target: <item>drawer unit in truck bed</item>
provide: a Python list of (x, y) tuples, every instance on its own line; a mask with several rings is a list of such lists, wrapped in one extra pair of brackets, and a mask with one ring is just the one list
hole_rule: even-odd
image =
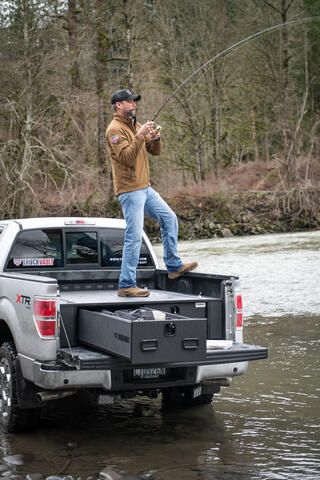
[(88, 309), (107, 309), (111, 311), (118, 309), (150, 308), (178, 315), (187, 318), (207, 318), (207, 339), (225, 339), (223, 302), (222, 298), (211, 297), (160, 290), (150, 290), (150, 296), (145, 298), (133, 297), (127, 297), (119, 298), (116, 290), (84, 290), (76, 291), (62, 291), (60, 311), (63, 324), (60, 330), (60, 344), (62, 348), (69, 346), (75, 347), (78, 346), (78, 314), (79, 308)]
[(149, 320), (139, 318), (135, 320), (128, 318), (124, 318), (119, 314), (102, 310), (98, 311), (79, 309), (79, 324), (78, 337), (80, 342), (115, 355), (128, 359), (133, 365), (152, 364), (162, 364), (170, 362), (199, 361), (204, 360), (206, 355), (207, 322), (206, 318), (189, 318), (163, 312), (163, 319)]

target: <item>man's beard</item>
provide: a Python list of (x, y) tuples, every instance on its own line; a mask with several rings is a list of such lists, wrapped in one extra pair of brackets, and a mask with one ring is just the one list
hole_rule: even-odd
[(136, 111), (134, 108), (132, 111), (131, 109), (128, 113), (128, 117), (132, 119), (134, 124), (135, 122), (136, 124)]

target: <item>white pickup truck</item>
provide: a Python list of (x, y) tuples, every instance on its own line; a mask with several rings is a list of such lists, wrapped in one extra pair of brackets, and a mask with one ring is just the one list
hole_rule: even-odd
[(160, 269), (150, 242), (144, 233), (137, 276), (139, 286), (150, 289), (150, 296), (143, 298), (119, 298), (116, 293), (121, 261), (125, 221), (114, 219), (92, 218), (38, 218), (18, 220), (0, 220), (0, 423), (3, 430), (13, 432), (34, 425), (45, 402), (76, 394), (86, 388), (100, 404), (111, 403), (117, 399), (146, 395), (155, 399), (161, 392), (165, 404), (202, 405), (211, 402), (214, 393), (219, 392), (221, 386), (230, 386), (232, 377), (243, 374), (247, 371), (249, 361), (267, 358), (267, 348), (243, 343), (243, 325), (242, 302), (238, 278), (192, 272), (173, 280), (168, 279), (167, 272)]

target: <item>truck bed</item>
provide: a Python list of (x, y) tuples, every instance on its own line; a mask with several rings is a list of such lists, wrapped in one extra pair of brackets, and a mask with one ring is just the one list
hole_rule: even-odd
[(71, 291), (62, 291), (60, 296), (61, 304), (71, 304), (79, 306), (88, 305), (102, 305), (106, 304), (111, 305), (117, 305), (121, 304), (125, 309), (128, 304), (132, 305), (141, 304), (167, 303), (186, 302), (191, 302), (198, 303), (215, 300), (219, 302), (219, 298), (174, 292), (172, 291), (156, 290), (150, 289), (150, 297), (119, 297), (116, 290), (107, 290), (95, 291), (91, 290)]
[[(150, 297), (118, 297), (114, 282), (105, 282), (105, 272), (99, 272), (98, 281), (91, 282), (82, 274), (75, 284), (66, 276), (58, 279), (61, 287), (60, 297), (62, 322), (60, 333), (60, 355), (66, 365), (92, 369), (107, 368), (111, 366), (118, 368), (122, 365), (128, 366), (133, 364), (128, 360), (108, 351), (105, 338), (114, 338), (114, 331), (104, 322), (108, 322), (108, 315), (101, 319), (101, 312), (106, 311), (113, 312), (141, 308), (149, 308), (176, 315), (186, 320), (185, 325), (192, 319), (200, 324), (193, 327), (192, 334), (186, 334), (182, 337), (202, 337), (221, 343), (221, 349), (207, 350), (204, 346), (204, 353), (201, 359), (192, 360), (192, 356), (178, 359), (180, 342), (167, 349), (162, 361), (148, 355), (145, 365), (164, 365), (177, 366), (205, 365), (255, 360), (266, 357), (266, 350), (260, 347), (244, 344), (234, 344), (231, 348), (225, 349), (222, 343), (229, 338), (226, 332), (224, 286), (224, 282), (229, 277), (197, 273), (189, 274), (175, 281), (168, 281), (167, 272), (159, 270), (149, 286)], [(157, 338), (160, 346), (161, 341), (155, 332), (153, 337), (145, 324), (143, 331), (147, 337)], [(206, 319), (206, 333), (200, 333), (201, 320)], [(170, 353), (171, 357), (177, 351), (176, 360), (167, 358)], [(144, 365), (143, 359), (139, 358), (137, 364)], [(136, 345), (137, 341), (132, 340), (132, 345)], [(72, 281), (76, 277), (72, 272)]]
[(212, 319), (208, 323), (208, 338), (222, 339), (224, 334), (222, 316), (222, 299), (206, 296), (201, 296), (188, 293), (180, 293), (171, 291), (151, 289), (149, 297), (118, 297), (117, 290), (105, 289), (103, 290), (63, 290), (60, 297), (61, 307), (62, 328), (60, 330), (60, 347), (74, 346), (80, 346), (82, 342), (79, 338), (79, 314), (82, 309), (97, 311), (103, 309), (111, 311), (147, 307), (187, 318), (202, 319)]

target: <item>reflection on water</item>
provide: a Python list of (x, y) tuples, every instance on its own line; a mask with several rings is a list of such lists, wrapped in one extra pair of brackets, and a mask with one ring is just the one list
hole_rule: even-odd
[(160, 400), (153, 401), (148, 399), (124, 401), (117, 405), (89, 411), (85, 403), (78, 405), (78, 413), (74, 409), (74, 405), (69, 398), (69, 412), (48, 412), (39, 429), (32, 434), (0, 436), (2, 455), (27, 454), (29, 459), (25, 465), (16, 467), (17, 473), (70, 474), (84, 478), (97, 474), (107, 466), (112, 466), (117, 471), (125, 471), (133, 475), (153, 473), (154, 480), (174, 479), (181, 480), (211, 479), (228, 480), (251, 479), (255, 480), (310, 479), (315, 480), (320, 478), (320, 422), (319, 415), (320, 381), (319, 375), (320, 317), (302, 317), (251, 319), (247, 332), (254, 342), (269, 347), (270, 359), (251, 363), (248, 375), (235, 379), (231, 387), (225, 388), (216, 396), (212, 405), (194, 409), (162, 411)]
[[(225, 397), (223, 406), (229, 412), (225, 416), (225, 425), (236, 436), (240, 437), (238, 441), (244, 453), (249, 451), (257, 470), (256, 475), (251, 478), (293, 479), (308, 478), (320, 478), (320, 428), (319, 409), (320, 387), (319, 373), (320, 319), (316, 317), (279, 318), (271, 326), (266, 323), (261, 325), (258, 321), (252, 322), (249, 331), (257, 342), (268, 344), (270, 357), (266, 362), (252, 362), (248, 375), (239, 379), (236, 389), (232, 388)], [(237, 406), (235, 415), (231, 405)], [(239, 430), (241, 419), (245, 422)]]
[[(319, 373), (320, 315), (303, 315), (275, 316), (272, 308), (272, 300), (279, 310), (279, 300), (266, 297), (263, 293), (273, 290), (273, 297), (281, 287), (273, 281), (259, 283), (259, 265), (254, 266), (253, 258), (263, 262), (263, 255), (253, 253), (254, 247), (251, 242), (251, 273), (255, 278), (254, 304), (257, 311), (272, 310), (269, 316), (250, 316), (245, 336), (255, 343), (268, 346), (270, 359), (251, 363), (248, 374), (235, 379), (233, 384), (216, 395), (212, 405), (194, 409), (162, 411), (160, 400), (153, 401), (148, 399), (124, 401), (117, 405), (91, 410), (85, 402), (78, 404), (76, 412), (72, 398), (66, 399), (67, 413), (48, 410), (36, 432), (22, 435), (0, 435), (0, 456), (25, 454), (25, 464), (14, 467), (17, 474), (40, 472), (46, 475), (68, 474), (85, 479), (90, 475), (96, 475), (108, 465), (118, 472), (125, 471), (132, 475), (149, 474), (156, 480), (172, 479), (179, 480), (320, 480), (320, 421), (319, 417), (320, 381)], [(320, 235), (313, 235), (306, 250), (286, 249), (295, 253), (296, 262), (308, 252), (316, 254), (314, 243), (319, 241)], [(304, 281), (304, 272), (300, 272), (300, 297), (304, 298), (307, 312), (310, 285)], [(260, 244), (281, 244), (285, 235), (259, 239)], [(293, 259), (287, 252), (284, 263), (277, 265), (278, 270), (285, 270)], [(244, 262), (243, 252), (237, 254), (233, 251), (238, 267)], [(288, 300), (292, 291), (288, 280)], [(235, 244), (246, 239), (231, 239)], [(250, 296), (249, 287), (245, 280), (244, 284)], [(226, 271), (221, 260), (221, 272)], [(317, 268), (314, 264), (314, 275)]]

